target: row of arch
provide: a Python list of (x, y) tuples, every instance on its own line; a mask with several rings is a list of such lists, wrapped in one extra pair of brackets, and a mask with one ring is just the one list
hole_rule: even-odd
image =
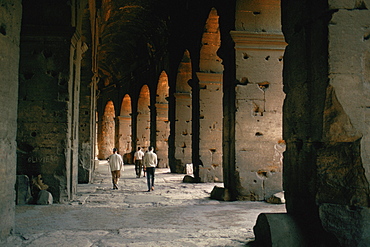
[[(104, 159), (109, 156), (112, 151), (112, 147), (116, 147), (121, 154), (125, 156), (127, 162), (132, 162), (131, 156), (135, 146), (146, 149), (151, 145), (155, 146), (160, 160), (159, 167), (168, 167), (168, 139), (169, 135), (168, 114), (168, 96), (169, 90), (167, 73), (163, 71), (160, 76), (157, 87), (156, 96), (156, 129), (155, 131), (157, 136), (156, 143), (151, 143), (150, 138), (151, 118), (150, 90), (148, 85), (142, 85), (137, 102), (137, 110), (133, 110), (132, 97), (127, 93), (123, 98), (120, 107), (115, 106), (113, 100), (109, 100), (105, 105), (103, 114), (101, 120), (101, 130), (98, 136), (97, 155), (99, 159)], [(133, 112), (136, 112), (136, 126), (132, 129), (133, 119), (132, 121)], [(133, 136), (136, 136), (136, 141), (132, 140)], [(135, 129), (138, 131), (133, 135)]]
[[(122, 96), (115, 100), (113, 96), (106, 97), (102, 113), (98, 109), (97, 157), (104, 160), (111, 152), (112, 147), (117, 147), (128, 163), (132, 162), (133, 152), (139, 147), (146, 148), (153, 145), (159, 158), (159, 167), (171, 167), (171, 172), (185, 173), (186, 164), (194, 162), (194, 157), (199, 155), (201, 162), (206, 165), (201, 174), (201, 181), (222, 181), (222, 129), (223, 109), (222, 102), (223, 92), (222, 88), (223, 70), (222, 60), (217, 54), (221, 45), (220, 30), (218, 21), (219, 17), (216, 8), (211, 8), (205, 25), (200, 52), (198, 72), (194, 72), (190, 51), (185, 50), (177, 70), (174, 89), (170, 95), (169, 75), (163, 70), (158, 77), (156, 83), (144, 84), (137, 90), (139, 94), (126, 92), (124, 88), (120, 93)], [(174, 110), (171, 120), (169, 116), (169, 105), (174, 102)], [(175, 163), (172, 168), (169, 163), (169, 156), (174, 157)], [(171, 134), (173, 147), (168, 147)], [(196, 89), (191, 81), (197, 81)], [(194, 128), (197, 133), (193, 134)], [(170, 97), (174, 99), (171, 103)]]
[[(226, 23), (233, 22), (221, 8), (220, 17), (216, 8), (211, 8), (202, 22), (202, 36), (181, 42), (174, 42), (169, 58), (171, 62), (153, 65), (152, 70), (144, 71), (141, 77), (134, 73), (128, 82), (120, 81), (110, 74), (99, 87), (100, 95), (98, 101), (98, 159), (104, 159), (115, 145), (130, 164), (132, 156), (137, 147), (154, 146), (160, 160), (160, 167), (171, 167), (171, 172), (184, 173), (187, 163), (194, 163), (194, 177), (201, 182), (224, 182), (225, 188), (233, 188), (232, 197), (238, 196), (242, 199), (261, 200), (282, 189), (282, 152), (276, 150), (284, 149), (285, 145), (282, 139), (282, 105), (284, 98), (282, 87), (282, 59), (265, 59), (271, 57), (281, 58), (286, 45), (283, 35), (278, 32), (280, 25), (276, 25), (276, 32), (231, 31)], [(247, 60), (244, 54), (250, 54)], [(244, 6), (247, 10), (251, 6)]]

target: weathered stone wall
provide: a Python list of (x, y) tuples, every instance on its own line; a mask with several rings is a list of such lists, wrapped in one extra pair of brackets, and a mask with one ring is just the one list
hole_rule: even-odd
[(199, 169), (199, 175), (202, 182), (223, 182), (222, 163), (222, 73), (196, 73), (200, 81), (200, 142), (199, 140), (200, 147), (199, 154), (203, 165)]
[(48, 185), (56, 201), (66, 196), (66, 172), (65, 167), (66, 161), (65, 152), (67, 147), (66, 139), (67, 127), (68, 102), (69, 96), (68, 91), (69, 69), (69, 51), (68, 36), (62, 37), (54, 37), (43, 34), (36, 36), (37, 31), (30, 28), (26, 35), (26, 23), (22, 27), (20, 71), (19, 103), (18, 120), (18, 128), (17, 141), (20, 152), (18, 156), (18, 174), (27, 174), (32, 180), (32, 177), (42, 173), (44, 183)]
[[(342, 246), (370, 246), (369, 234), (370, 228), (370, 189), (369, 185), (370, 177), (370, 124), (368, 120), (369, 113), (370, 77), (370, 1), (359, 1), (354, 3), (350, 1), (329, 1), (329, 10), (335, 10), (328, 26), (329, 52), (328, 56), (329, 70), (329, 86), (326, 91), (326, 97), (324, 113), (323, 137), (324, 145), (318, 152), (318, 158), (317, 162), (319, 186), (316, 198), (319, 207), (320, 217), (325, 230), (333, 233), (338, 239)], [(334, 221), (339, 222), (333, 225)]]
[(19, 54), (20, 30), (22, 11), (21, 1), (16, 0), (1, 1), (0, 10), (0, 58), (0, 86), (1, 90), (0, 97), (0, 175), (0, 231), (0, 240), (4, 239), (11, 234), (14, 228), (14, 219), (15, 193), (14, 189), (16, 178), (16, 138), (17, 120), (18, 76)]
[(66, 0), (51, 4), (44, 4), (40, 2), (24, 2), (22, 25), (21, 42), (20, 74), (17, 143), (20, 151), (18, 157), (18, 174), (26, 174), (31, 178), (41, 173), (44, 182), (48, 187), (56, 202), (63, 202), (71, 199), (76, 192), (78, 179), (79, 123), (79, 116), (81, 80), (81, 65), (82, 53), (87, 50), (81, 39), (82, 19), (82, 11), (86, 5), (86, 0), (71, 6)]
[(285, 144), (282, 138), (282, 105), (285, 96), (282, 89), (282, 79), (283, 55), (285, 44), (280, 28), (280, 10), (279, 0), (261, 4), (261, 1), (238, 1), (236, 13), (236, 31), (231, 32), (236, 47), (236, 77), (238, 81), (236, 88), (236, 118), (235, 135), (236, 157), (236, 175), (239, 179), (238, 184), (239, 199), (256, 200), (265, 200), (275, 193), (282, 190), (282, 154), (285, 149)]
[(369, 200), (370, 196), (369, 183), (368, 129), (369, 125), (367, 119), (369, 100), (369, 31), (370, 20), (369, 1), (302, 1), (283, 2), (282, 6), (284, 34), (288, 44), (284, 58), (284, 89), (286, 96), (284, 107), (284, 138), (287, 143), (287, 150), (284, 155), (284, 184), (288, 213), (294, 215), (304, 223), (305, 230), (312, 233), (311, 243), (327, 242), (328, 246), (370, 246), (369, 231)]

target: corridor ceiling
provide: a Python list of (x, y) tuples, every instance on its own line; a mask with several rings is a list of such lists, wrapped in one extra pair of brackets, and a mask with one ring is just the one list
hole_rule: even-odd
[(139, 75), (151, 69), (159, 64), (163, 64), (168, 57), (169, 51), (173, 57), (175, 53), (182, 55), (185, 49), (191, 50), (191, 47), (199, 47), (204, 25), (212, 5), (212, 1), (208, 0), (199, 1), (193, 0), (179, 0), (175, 1), (163, 0), (122, 0), (108, 1), (103, 1), (101, 19), (102, 17), (101, 36), (99, 50), (99, 69), (104, 76), (114, 81), (129, 83), (135, 75)]
[(104, 75), (119, 81), (129, 78), (136, 73), (141, 73), (146, 71), (158, 61), (162, 60), (165, 54), (168, 37), (167, 22), (165, 15), (160, 10), (161, 6), (159, 1), (136, 0), (132, 1), (123, 0), (119, 1), (113, 1), (102, 7), (104, 12), (102, 18), (106, 20), (102, 27), (99, 54), (99, 68)]

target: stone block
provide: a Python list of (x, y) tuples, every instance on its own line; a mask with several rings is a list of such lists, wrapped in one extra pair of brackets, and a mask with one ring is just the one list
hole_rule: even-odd
[(289, 214), (283, 213), (261, 213), (258, 217), (255, 225), (253, 229), (255, 236), (255, 241), (253, 246), (264, 247), (272, 246), (276, 247), (299, 246), (309, 246), (305, 241), (301, 228), (293, 218)]
[(53, 204), (53, 197), (51, 193), (45, 190), (41, 190), (38, 195), (37, 204), (40, 205), (46, 205)]
[(266, 202), (273, 204), (283, 204), (285, 203), (285, 199), (284, 192), (279, 192), (277, 193), (276, 193), (266, 200)]
[(195, 183), (196, 181), (196, 180), (193, 176), (187, 175), (185, 177), (184, 175), (183, 182), (184, 183)]
[(350, 207), (346, 205), (342, 205), (325, 203), (320, 205), (319, 210), (320, 218), (322, 223), (325, 230), (333, 234), (338, 240), (341, 246), (370, 246), (370, 208), (364, 207)]
[(28, 203), (32, 197), (31, 195), (30, 186), (30, 182), (28, 176), (24, 175), (17, 175), (16, 186), (16, 204), (19, 205), (23, 205)]
[(210, 198), (213, 199), (223, 201), (230, 201), (230, 197), (228, 189), (216, 186), (212, 190)]

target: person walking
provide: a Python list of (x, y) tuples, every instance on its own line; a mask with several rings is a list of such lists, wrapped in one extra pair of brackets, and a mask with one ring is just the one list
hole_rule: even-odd
[[(142, 160), (144, 156), (144, 152), (141, 149), (141, 147), (138, 147), (137, 151), (134, 154), (134, 159), (135, 167), (136, 177), (139, 178), (140, 178), (142, 169)], [(145, 177), (145, 172), (144, 175)]]
[(155, 169), (157, 165), (158, 161), (157, 156), (154, 152), (154, 149), (151, 145), (148, 150), (149, 151), (145, 153), (143, 160), (144, 166), (145, 171), (146, 169), (147, 176), (147, 180), (148, 192), (153, 191), (154, 189), (154, 183)]
[(117, 153), (117, 149), (115, 148), (113, 148), (113, 154), (108, 157), (107, 159), (109, 163), (109, 166), (111, 173), (112, 176), (113, 190), (118, 190), (118, 184), (120, 176), (121, 175), (120, 172), (124, 170), (124, 166), (123, 160), (121, 155)]

